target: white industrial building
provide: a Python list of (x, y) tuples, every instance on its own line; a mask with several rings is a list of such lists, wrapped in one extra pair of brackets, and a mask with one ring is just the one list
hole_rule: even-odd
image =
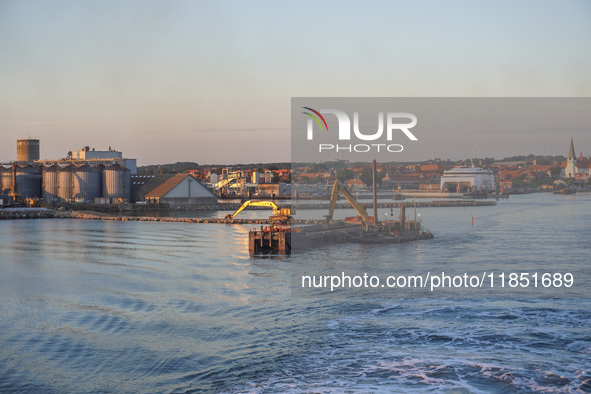
[(125, 168), (129, 169), (131, 175), (137, 174), (137, 166), (136, 159), (123, 159), (122, 152), (111, 149), (111, 147), (106, 151), (98, 151), (93, 148), (86, 146), (79, 151), (69, 152), (69, 159), (76, 161), (91, 161), (95, 160), (97, 161), (113, 159), (124, 163)]
[(441, 178), (441, 191), (461, 192), (468, 191), (495, 191), (495, 180), (493, 171), (478, 167), (458, 167), (444, 172)]
[(217, 197), (213, 194), (195, 178), (189, 174), (185, 174), (181, 173), (164, 179), (162, 183), (150, 191), (145, 196), (146, 203), (167, 203), (171, 205), (181, 205), (202, 204), (217, 203)]

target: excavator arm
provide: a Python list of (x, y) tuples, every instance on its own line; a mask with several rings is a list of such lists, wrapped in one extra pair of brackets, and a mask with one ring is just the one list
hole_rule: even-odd
[(362, 218), (364, 227), (367, 228), (369, 225), (369, 216), (364, 206), (359, 203), (339, 180), (335, 180), (332, 191), (331, 195), (329, 211), (328, 215), (326, 216), (326, 220), (327, 224), (332, 219), (338, 196), (340, 192), (361, 216)]
[(273, 210), (273, 215), (282, 216), (288, 216), (292, 213), (289, 208), (279, 208), (274, 202), (270, 201), (256, 201), (248, 200), (237, 210), (232, 214), (225, 215), (227, 219), (232, 219), (235, 217), (246, 208), (249, 206), (262, 206), (271, 207)]

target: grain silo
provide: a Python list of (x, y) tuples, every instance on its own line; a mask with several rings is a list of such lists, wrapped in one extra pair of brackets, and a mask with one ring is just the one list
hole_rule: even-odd
[(58, 196), (59, 200), (67, 202), (71, 202), (73, 198), (73, 172), (76, 168), (72, 165), (67, 165), (67, 166), (60, 168), (58, 172)]
[(53, 202), (58, 201), (58, 165), (51, 165), (53, 166), (43, 168), (42, 181), (43, 179), (42, 188), (42, 195), (44, 200), (48, 202)]
[(17, 161), (22, 162), (31, 162), (39, 159), (40, 155), (39, 154), (39, 139), (22, 139), (17, 141)]
[(84, 164), (76, 169), (73, 174), (73, 197), (75, 202), (88, 203), (93, 203), (95, 198), (101, 197), (101, 171), (97, 168)]
[(10, 191), (12, 183), (12, 175), (10, 170), (1, 165), (0, 166), (0, 194), (8, 194)]
[(131, 178), (129, 169), (126, 168), (117, 163), (106, 168), (103, 173), (102, 194), (104, 198), (119, 198), (130, 199), (130, 188)]
[(17, 193), (19, 193), (22, 198), (41, 198), (41, 186), (42, 176), (41, 171), (30, 166), (25, 166), (16, 169), (16, 183)]

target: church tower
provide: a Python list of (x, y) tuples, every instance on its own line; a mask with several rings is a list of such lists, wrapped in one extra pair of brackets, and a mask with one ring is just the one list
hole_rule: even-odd
[(565, 177), (568, 178), (574, 178), (577, 171), (576, 164), (576, 156), (574, 148), (574, 145), (572, 137), (571, 138), (570, 147), (565, 170)]

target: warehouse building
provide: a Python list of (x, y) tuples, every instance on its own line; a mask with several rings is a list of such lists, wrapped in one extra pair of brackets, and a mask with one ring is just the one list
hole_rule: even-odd
[(172, 206), (200, 204), (213, 204), (217, 203), (217, 197), (190, 174), (182, 173), (177, 175), (145, 177), (134, 177), (132, 186), (135, 191), (135, 201), (141, 201), (142, 199), (147, 203), (166, 203)]

